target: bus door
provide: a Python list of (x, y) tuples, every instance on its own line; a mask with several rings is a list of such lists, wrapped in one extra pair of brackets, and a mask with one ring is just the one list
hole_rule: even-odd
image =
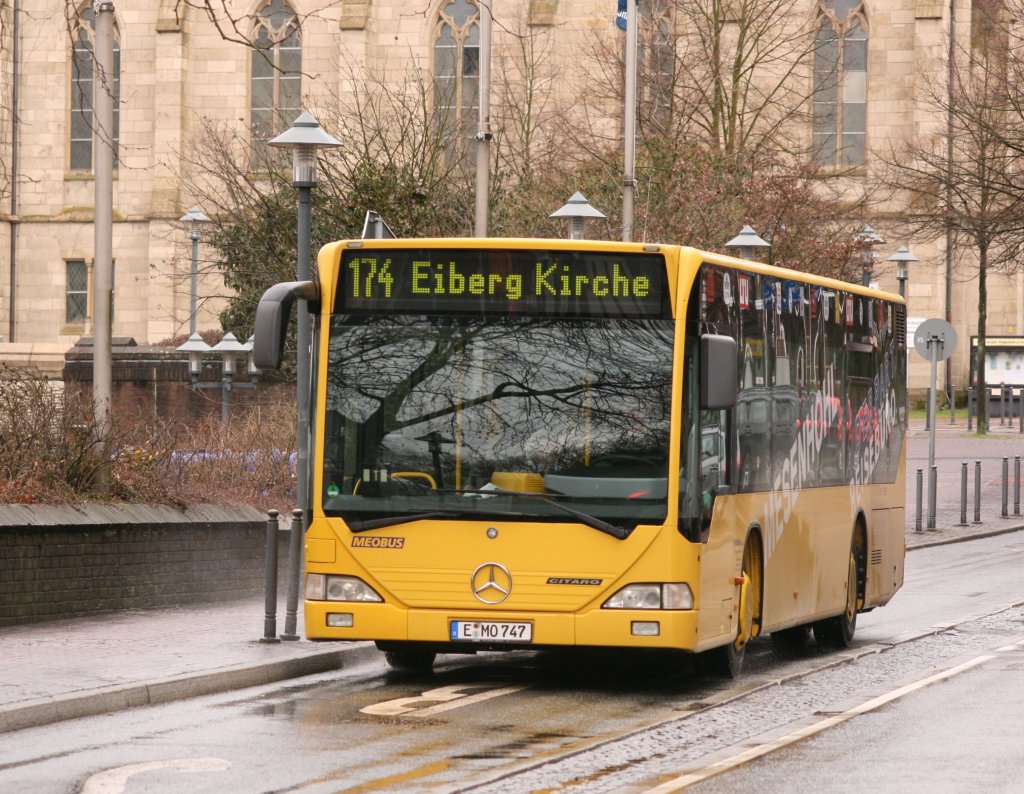
[[(730, 383), (729, 394), (724, 397), (708, 395), (706, 379), (710, 370), (717, 377), (718, 369), (700, 365), (699, 356), (722, 355), (708, 350), (708, 345), (688, 341), (685, 354), (686, 386), (684, 394), (680, 482), (680, 531), (693, 542), (707, 543), (712, 525), (712, 518), (719, 495), (733, 492), (733, 449), (731, 443), (735, 384)], [(712, 337), (717, 340), (724, 340), (728, 351), (725, 355), (734, 355), (735, 342), (725, 337)], [(735, 359), (731, 368), (735, 372)], [(706, 349), (698, 353), (698, 347)]]
[(729, 497), (734, 487), (734, 452), (731, 440), (736, 388), (736, 345), (733, 339), (721, 336), (703, 336), (699, 345), (692, 341), (686, 348), (687, 384), (684, 397), (680, 497), (680, 526), (689, 540), (700, 544), (699, 631), (701, 641), (735, 634), (734, 614), (736, 585), (732, 572), (734, 567), (735, 500)]

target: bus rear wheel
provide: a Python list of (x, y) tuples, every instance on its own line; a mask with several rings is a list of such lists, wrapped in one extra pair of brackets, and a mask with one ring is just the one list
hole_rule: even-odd
[(840, 615), (817, 622), (813, 625), (814, 635), (817, 642), (824, 647), (840, 649), (849, 647), (852, 643), (856, 627), (857, 614), (863, 603), (864, 583), (860, 574), (861, 567), (858, 550), (864, 545), (860, 542), (862, 535), (858, 532), (857, 539), (851, 549), (848, 563), (847, 584), (847, 595), (845, 609)]

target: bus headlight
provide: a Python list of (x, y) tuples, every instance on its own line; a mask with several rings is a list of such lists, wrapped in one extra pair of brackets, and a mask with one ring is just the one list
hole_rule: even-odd
[(356, 577), (318, 574), (307, 574), (306, 581), (305, 597), (309, 600), (319, 600), (353, 602), (383, 602), (383, 598), (372, 588), (360, 579)]
[(607, 609), (693, 610), (694, 601), (691, 588), (685, 583), (648, 583), (629, 585), (619, 590), (601, 606)]

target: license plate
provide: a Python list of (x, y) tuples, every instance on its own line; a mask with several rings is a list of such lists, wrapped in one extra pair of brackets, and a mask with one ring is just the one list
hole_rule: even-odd
[(532, 624), (524, 622), (480, 621), (450, 621), (450, 640), (455, 641), (492, 642), (532, 642)]

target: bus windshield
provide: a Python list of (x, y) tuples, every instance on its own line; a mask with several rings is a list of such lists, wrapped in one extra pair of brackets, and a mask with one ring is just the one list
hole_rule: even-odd
[(641, 523), (663, 523), (667, 508), (670, 390), (673, 355), (673, 321), (661, 319), (395, 315), (338, 315), (331, 317), (324, 418), (323, 508), (327, 515), (343, 517), (353, 532), (436, 516), (558, 523), (583, 523), (616, 535)]

